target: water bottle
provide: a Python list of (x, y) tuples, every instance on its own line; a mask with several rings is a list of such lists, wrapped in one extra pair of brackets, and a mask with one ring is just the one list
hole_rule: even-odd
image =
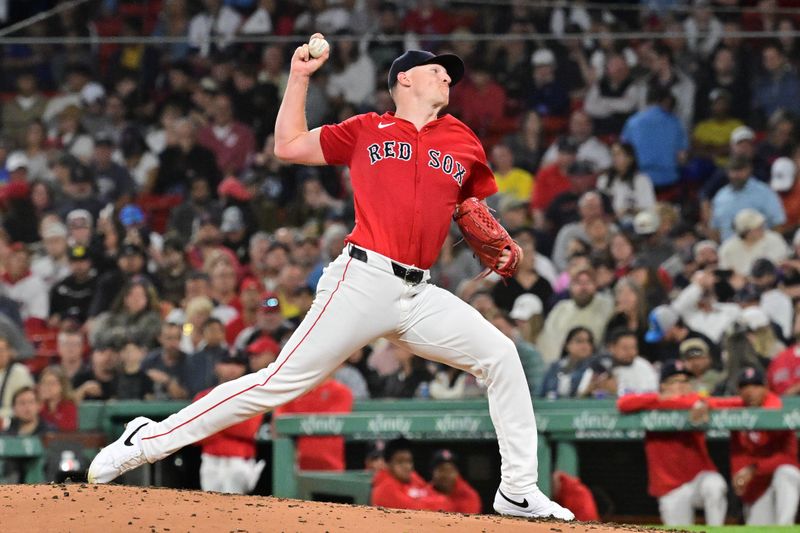
[(75, 452), (71, 450), (64, 450), (61, 454), (59, 465), (59, 470), (62, 472), (75, 472), (80, 470), (80, 466), (79, 462), (76, 457)]
[(419, 397), (422, 398), (426, 399), (430, 398), (430, 386), (429, 382), (425, 381), (423, 381), (419, 386), (418, 393), (419, 391)]

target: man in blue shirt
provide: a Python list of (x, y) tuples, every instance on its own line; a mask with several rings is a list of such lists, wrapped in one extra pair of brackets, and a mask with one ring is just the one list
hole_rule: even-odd
[(649, 176), (656, 188), (665, 188), (675, 185), (679, 179), (679, 163), (685, 159), (688, 146), (688, 139), (684, 128), (680, 121), (672, 112), (675, 103), (674, 98), (669, 89), (651, 85), (648, 91), (648, 107), (629, 118), (622, 131), (622, 140), (634, 146), (640, 170)]
[(712, 200), (712, 210), (711, 227), (719, 232), (723, 241), (734, 234), (733, 223), (736, 214), (744, 208), (753, 208), (765, 216), (768, 227), (772, 228), (785, 223), (786, 218), (782, 202), (776, 193), (766, 184), (752, 177), (752, 162), (745, 156), (737, 155), (730, 158), (728, 166), (728, 174), (729, 184), (719, 190)]
[(781, 44), (777, 42), (772, 42), (764, 46), (762, 53), (762, 61), (764, 73), (756, 79), (753, 92), (753, 108), (762, 114), (762, 119), (767, 119), (779, 108), (796, 114), (800, 112), (800, 100), (798, 96), (800, 92), (800, 79), (787, 60), (785, 53)]

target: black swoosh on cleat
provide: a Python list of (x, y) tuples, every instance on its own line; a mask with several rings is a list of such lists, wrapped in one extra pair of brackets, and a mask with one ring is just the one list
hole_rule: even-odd
[(507, 501), (512, 504), (522, 508), (527, 508), (528, 504), (527, 499), (523, 498), (524, 499), (520, 502), (516, 501), (509, 498), (504, 494), (503, 495), (502, 491), (498, 491), (501, 496)]
[(135, 434), (145, 426), (149, 424), (147, 423), (143, 423), (137, 428), (124, 440), (123, 444), (126, 446), (132, 446), (133, 444), (132, 439)]

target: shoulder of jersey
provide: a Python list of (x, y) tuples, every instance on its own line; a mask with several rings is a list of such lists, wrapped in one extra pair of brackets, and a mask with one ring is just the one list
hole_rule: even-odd
[(471, 128), (469, 127), (459, 119), (450, 114), (448, 114), (443, 117), (451, 127), (452, 127), (467, 133), (478, 145), (483, 146), (480, 140)]

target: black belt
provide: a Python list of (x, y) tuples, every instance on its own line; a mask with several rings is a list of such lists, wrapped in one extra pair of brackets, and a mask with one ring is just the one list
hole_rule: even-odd
[[(412, 285), (416, 285), (422, 282), (424, 278), (424, 271), (419, 269), (409, 268), (403, 266), (391, 260), (391, 263), (394, 275), (400, 278), (404, 281)], [(350, 257), (366, 263), (368, 262), (368, 257), (366, 251), (355, 246), (351, 245), (349, 252)]]

